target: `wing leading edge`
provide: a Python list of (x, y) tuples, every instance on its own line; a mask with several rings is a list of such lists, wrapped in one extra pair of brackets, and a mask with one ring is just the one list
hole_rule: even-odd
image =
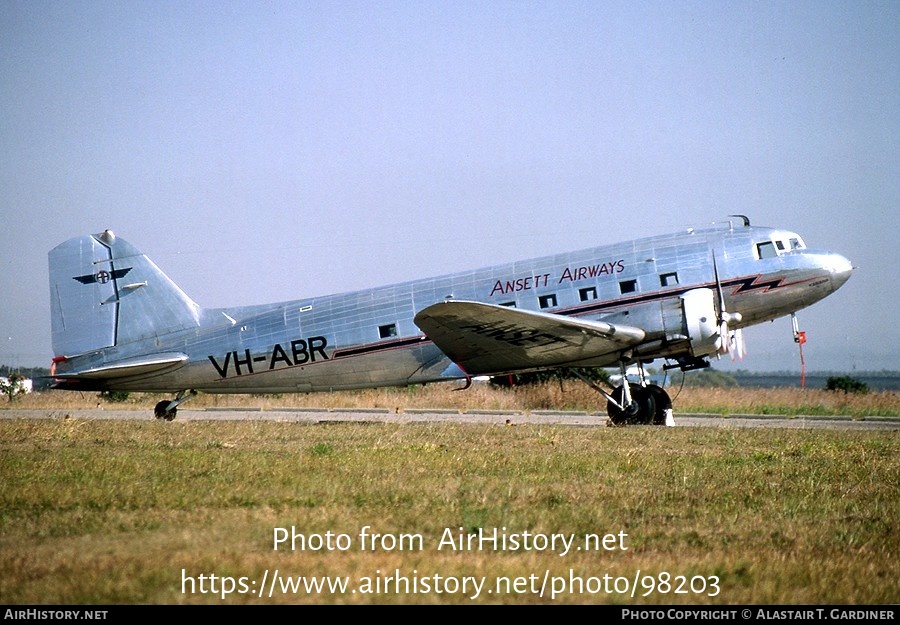
[(470, 375), (486, 375), (556, 366), (573, 365), (615, 354), (644, 340), (645, 332), (640, 328), (578, 319), (557, 315), (471, 301), (448, 300), (429, 306), (418, 313), (413, 321), (452, 360)]

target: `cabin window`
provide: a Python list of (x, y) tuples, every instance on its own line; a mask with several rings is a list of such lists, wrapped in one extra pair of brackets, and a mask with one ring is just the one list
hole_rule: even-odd
[(668, 273), (660, 274), (660, 285), (663, 287), (675, 286), (679, 283), (678, 280), (677, 272)]
[(596, 287), (587, 287), (579, 289), (579, 298), (581, 302), (595, 300), (598, 298), (597, 291)]
[(757, 244), (757, 251), (759, 259), (772, 258), (777, 256), (774, 244), (770, 241), (766, 241)]
[(549, 308), (557, 306), (557, 299), (555, 294), (550, 294), (548, 295), (544, 295), (539, 297), (539, 302), (540, 308)]
[(513, 301), (511, 302), (506, 302), (499, 304), (502, 306), (514, 308), (516, 307), (516, 303)]
[(383, 325), (378, 327), (379, 337), (383, 339), (392, 337), (397, 336), (396, 324), (389, 324)]
[(637, 280), (631, 280), (621, 281), (619, 284), (621, 294), (626, 294), (636, 292), (637, 288)]

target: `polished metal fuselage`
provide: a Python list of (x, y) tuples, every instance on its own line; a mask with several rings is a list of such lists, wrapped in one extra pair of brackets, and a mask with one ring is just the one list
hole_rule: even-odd
[(841, 255), (799, 247), (762, 258), (759, 243), (798, 240), (799, 236), (782, 230), (725, 224), (504, 264), (469, 271), (340, 294), (303, 298), (273, 304), (223, 309), (198, 309), (195, 323), (77, 355), (68, 354), (62, 369), (87, 369), (156, 353), (184, 355), (176, 364), (149, 373), (68, 381), (59, 388), (93, 388), (117, 390), (173, 392), (189, 389), (213, 393), (305, 392), (414, 384), (461, 378), (465, 376), (412, 321), (419, 310), (447, 299), (477, 301), (642, 328), (647, 339), (630, 353), (612, 353), (577, 366), (607, 366), (632, 358), (644, 361), (693, 355), (683, 296), (694, 289), (710, 289), (723, 299), (727, 311), (741, 316), (730, 328), (737, 329), (791, 314), (831, 294), (847, 280), (853, 267)]

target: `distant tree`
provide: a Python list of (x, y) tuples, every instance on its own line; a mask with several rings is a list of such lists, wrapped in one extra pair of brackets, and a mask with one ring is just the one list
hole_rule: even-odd
[(685, 375), (684, 380), (684, 385), (694, 387), (710, 387), (717, 388), (738, 387), (739, 384), (735, 378), (723, 372), (717, 371), (713, 369), (706, 369), (696, 372), (691, 372)]
[(17, 373), (10, 373), (7, 377), (0, 379), (0, 391), (7, 396), (9, 402), (12, 402), (18, 396), (26, 393), (27, 391), (24, 383), (25, 377)]
[(869, 392), (868, 385), (854, 378), (847, 376), (830, 376), (826, 382), (826, 390), (833, 391), (842, 391), (845, 393), (852, 393), (865, 394)]
[(47, 390), (50, 386), (52, 380), (49, 375), (49, 369), (37, 367), (30, 368), (24, 367), (12, 367), (5, 365), (0, 365), (0, 377), (9, 377), (10, 373), (16, 373), (22, 376), (26, 379), (32, 379), (32, 391), (38, 391)]
[[(490, 381), (491, 385), (499, 387), (508, 387), (534, 384), (551, 381), (576, 380), (582, 379), (569, 368), (525, 373), (491, 377)], [(606, 369), (594, 367), (585, 367), (576, 369), (584, 377), (594, 382), (608, 382), (610, 374)]]

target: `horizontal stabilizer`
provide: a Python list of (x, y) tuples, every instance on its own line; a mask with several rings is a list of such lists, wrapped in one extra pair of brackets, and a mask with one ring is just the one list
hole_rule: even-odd
[(616, 354), (644, 340), (645, 332), (639, 328), (571, 318), (565, 316), (477, 302), (448, 300), (425, 308), (416, 315), (414, 323), (449, 357), (470, 375), (483, 375), (566, 365), (577, 366), (579, 362)]
[(152, 373), (181, 364), (188, 359), (188, 355), (181, 353), (162, 353), (152, 355), (129, 358), (78, 371), (53, 372), (52, 377), (60, 379), (100, 379), (119, 378)]

